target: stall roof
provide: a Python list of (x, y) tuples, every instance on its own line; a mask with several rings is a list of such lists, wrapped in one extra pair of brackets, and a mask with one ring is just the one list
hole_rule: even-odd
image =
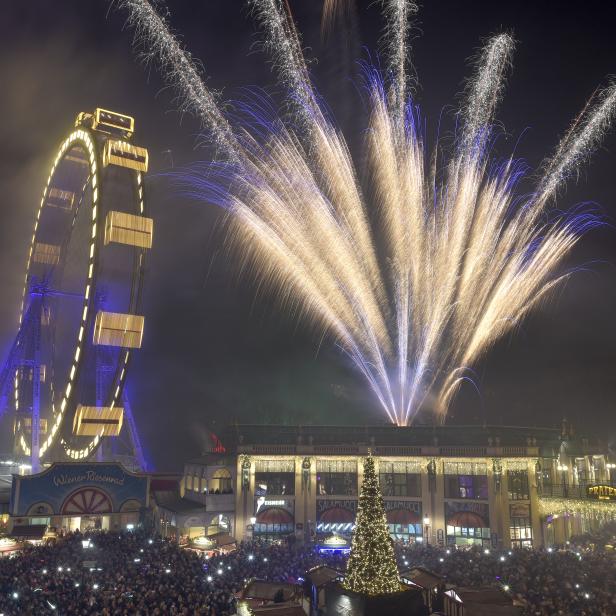
[(298, 588), (293, 584), (282, 582), (279, 583), (262, 580), (251, 580), (246, 584), (242, 590), (238, 593), (241, 599), (257, 599), (261, 600), (272, 601), (281, 588), (282, 589), (284, 601), (288, 601), (297, 594)]
[(307, 575), (314, 586), (318, 588), (323, 586), (341, 577), (343, 574), (335, 569), (326, 565), (320, 565), (310, 570)]
[(275, 605), (251, 608), (251, 613), (256, 616), (260, 615), (273, 616), (306, 616), (306, 613), (300, 605), (296, 604), (279, 604)]
[(443, 582), (444, 578), (429, 570), (423, 567), (413, 567), (413, 568), (402, 571), (400, 575), (403, 578), (411, 581), (415, 584), (426, 589), (431, 589)]
[(463, 603), (465, 616), (520, 616), (522, 612), (521, 608), (513, 605), (513, 599), (506, 593), (502, 589), (494, 587), (481, 587), (479, 588), (456, 588), (455, 592)]
[(505, 606), (511, 606), (513, 602), (512, 598), (499, 588), (493, 587), (481, 587), (479, 588), (456, 588), (455, 591), (462, 601), (464, 605), (470, 604), (489, 605), (494, 606), (498, 605)]
[(42, 539), (47, 529), (47, 525), (15, 525), (10, 535), (12, 538), (25, 539), (36, 539), (34, 540)]

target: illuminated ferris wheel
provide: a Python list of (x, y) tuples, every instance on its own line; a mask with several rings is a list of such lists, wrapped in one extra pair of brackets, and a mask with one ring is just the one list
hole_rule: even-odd
[(89, 459), (100, 449), (106, 437), (124, 437), (139, 465), (143, 466), (143, 456), (124, 386), (130, 351), (141, 347), (145, 319), (139, 313), (145, 254), (152, 244), (153, 222), (144, 215), (143, 173), (147, 172), (148, 150), (131, 144), (135, 121), (128, 116), (98, 108), (92, 113), (79, 113), (73, 131), (63, 140), (52, 164), (39, 207), (27, 261), (19, 329), (0, 377), (0, 411), (13, 416), (14, 454), (29, 458), (34, 471), (47, 461)]

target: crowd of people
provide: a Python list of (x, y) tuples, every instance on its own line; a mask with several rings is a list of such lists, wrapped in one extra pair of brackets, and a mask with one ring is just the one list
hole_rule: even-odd
[[(98, 531), (87, 536), (75, 532), (52, 544), (26, 547), (17, 557), (0, 559), (0, 614), (4, 616), (57, 614), (62, 615), (186, 615), (227, 616), (236, 612), (236, 593), (253, 577), (278, 582), (301, 582), (308, 569), (322, 563), (344, 571), (346, 558), (341, 554), (322, 554), (312, 546), (266, 544), (257, 541), (241, 543), (235, 551), (225, 555), (208, 557), (204, 554), (182, 548), (174, 542), (145, 534), (139, 531), (116, 534)], [(600, 534), (587, 535), (558, 548), (534, 550), (524, 549), (501, 552), (479, 547), (464, 550), (418, 544), (395, 546), (400, 571), (421, 565), (444, 577), (447, 583), (461, 587), (500, 586), (522, 605), (526, 616), (612, 616), (616, 614), (616, 557), (606, 545), (615, 540), (616, 527), (604, 527)]]
[(562, 546), (545, 549), (519, 549), (507, 551), (496, 551), (489, 548), (478, 547), (462, 550), (429, 546), (398, 547), (397, 552), (400, 571), (419, 564), (444, 577), (447, 584), (457, 587), (472, 588), (487, 586), (498, 586), (511, 595), (515, 604), (522, 606), (523, 616), (616, 616), (616, 553), (604, 547), (615, 540), (616, 527), (612, 527), (611, 531), (574, 540)]

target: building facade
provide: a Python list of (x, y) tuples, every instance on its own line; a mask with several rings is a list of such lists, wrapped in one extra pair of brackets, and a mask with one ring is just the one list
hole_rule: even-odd
[(191, 538), (204, 535), (211, 536), (221, 534), (235, 534), (235, 487), (237, 482), (236, 469), (236, 456), (227, 456), (220, 453), (204, 456), (186, 463), (180, 487), (180, 493), (184, 501), (191, 501), (198, 507), (197, 511), (192, 511), (190, 516), (184, 518), (179, 529), (180, 534)]
[(133, 473), (116, 463), (56, 463), (39, 473), (31, 475), (13, 475), (9, 509), (11, 526), (43, 525), (60, 530), (70, 531), (79, 529), (124, 530), (142, 523), (149, 507), (149, 477), (143, 474)]
[(218, 441), (225, 453), (215, 452), (186, 464), (183, 481), (184, 498), (203, 504), (203, 516), (199, 521), (200, 533), (205, 526), (210, 534), (223, 531), (233, 534), (238, 540), (255, 537), (272, 540), (293, 536), (299, 541), (323, 541), (333, 535), (349, 539), (353, 528), (363, 470), (362, 460), (370, 453), (375, 457), (391, 535), (402, 542), (426, 542), (438, 545), (478, 545), (488, 548), (530, 547), (563, 542), (569, 537), (589, 530), (616, 514), (616, 492), (611, 474), (613, 466), (600, 446), (573, 435), (565, 424), (561, 430), (509, 427), (342, 427), (236, 426), (227, 430)]

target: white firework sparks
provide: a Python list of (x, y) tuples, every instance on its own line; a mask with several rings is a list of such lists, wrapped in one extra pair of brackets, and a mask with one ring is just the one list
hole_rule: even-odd
[(449, 161), (438, 174), (421, 134), (410, 104), (402, 115), (400, 97), (406, 83), (407, 25), (402, 18), (415, 10), (411, 2), (388, 0), (389, 67), (393, 67), (395, 88), (387, 94), (380, 78), (373, 73), (369, 81), (369, 126), (365, 140), (365, 161), (376, 222), (372, 222), (353, 158), (342, 135), (320, 109), (304, 61), (298, 36), (283, 0), (249, 0), (266, 31), (267, 44), (283, 84), (288, 88), (302, 122), (267, 118), (272, 130), (266, 135), (251, 133), (250, 128), (229, 126), (206, 87), (193, 82), (200, 77), (162, 21), (155, 20), (145, 0), (128, 0), (139, 29), (158, 42), (158, 54), (175, 82), (219, 141), (235, 154), (235, 164), (204, 165), (183, 177), (194, 197), (224, 205), (231, 214), (233, 240), (260, 277), (278, 291), (279, 302), (317, 323), (335, 338), (363, 374), (392, 423), (409, 424), (428, 394), (433, 394), (434, 409), (442, 419), (468, 368), (497, 340), (517, 325), (533, 306), (566, 276), (558, 268), (584, 231), (597, 222), (590, 214), (576, 214), (547, 224), (541, 215), (547, 201), (594, 148), (612, 121), (616, 107), (616, 90), (613, 86), (602, 92), (596, 105), (588, 105), (545, 166), (536, 191), (525, 199), (515, 191), (522, 169), (513, 158), (494, 168), (487, 157), (491, 125), (513, 46), (512, 38), (503, 33), (490, 39), (481, 52), (474, 77), (468, 85), (458, 139)]
[(584, 112), (578, 116), (570, 129), (558, 145), (555, 155), (547, 162), (545, 172), (537, 192), (537, 201), (542, 204), (549, 200), (566, 179), (577, 171), (581, 163), (585, 161), (595, 149), (614, 119), (616, 111), (616, 84), (613, 83), (607, 88), (599, 92), (597, 97), (598, 101), (591, 108), (592, 98)]
[(417, 14), (419, 7), (413, 0), (383, 0), (386, 21), (384, 38), (386, 49), (386, 57), (388, 61), (388, 72), (393, 84), (391, 97), (394, 102), (394, 107), (401, 113), (407, 99), (406, 95), (409, 78), (414, 75), (414, 71), (408, 67), (409, 59), (409, 40), (410, 20), (411, 16)]
[(164, 17), (159, 14), (147, 0), (122, 0), (121, 5), (127, 9), (129, 15), (128, 22), (135, 30), (135, 40), (142, 50), (142, 55), (146, 61), (158, 60), (162, 70), (169, 84), (177, 90), (181, 97), (180, 109), (193, 114), (200, 119), (203, 126), (212, 136), (220, 151), (229, 157), (235, 158), (236, 141), (232, 130), (221, 111), (217, 100), (219, 96), (206, 87), (202, 78), (197, 64), (172, 33)]
[(480, 139), (482, 131), (487, 136), (488, 129), (501, 96), (504, 82), (503, 78), (507, 67), (510, 63), (514, 45), (513, 39), (508, 35), (503, 33), (490, 39), (479, 55), (477, 63), (477, 73), (475, 78), (468, 83), (466, 104), (462, 109), (463, 120), (464, 124), (462, 142), (463, 146), (468, 149), (482, 149), (486, 139)]

